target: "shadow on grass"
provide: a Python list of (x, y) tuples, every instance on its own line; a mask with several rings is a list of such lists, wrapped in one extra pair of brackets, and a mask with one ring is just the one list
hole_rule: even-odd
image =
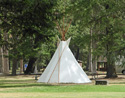
[(50, 84), (36, 83), (22, 83), (18, 84), (20, 83), (16, 84), (18, 83), (14, 84), (12, 84), (8, 83), (10, 84), (6, 83), (8, 84), (4, 83), (0, 83), (0, 88), (8, 88), (21, 87), (31, 87), (42, 86), (46, 86), (50, 87), (51, 86), (55, 86)]
[(30, 79), (26, 80), (0, 80), (0, 83), (9, 83), (14, 82), (12, 83), (17, 82), (21, 82), (21, 83), (25, 82), (29, 83), (27, 82), (32, 82), (36, 80)]

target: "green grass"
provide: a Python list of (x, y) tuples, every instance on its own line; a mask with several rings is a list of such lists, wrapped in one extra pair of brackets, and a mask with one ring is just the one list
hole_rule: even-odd
[(114, 92), (109, 93), (103, 92), (78, 92), (80, 93), (76, 92), (72, 92), (68, 93), (70, 92), (64, 93), (66, 92), (56, 93), (45, 93), (41, 92), (43, 93), (0, 93), (0, 97), (3, 98), (125, 98), (125, 96), (123, 92), (116, 92), (118, 93)]
[(65, 84), (57, 85), (45, 84), (41, 83), (37, 83), (36, 80), (32, 79), (25, 79), (7, 78), (0, 78), (0, 98), (125, 98), (125, 86), (124, 82), (120, 82), (120, 84), (117, 83), (117, 86), (116, 84), (112, 85), (95, 85), (91, 84), (87, 85), (70, 85), (72, 84), (64, 85)]
[(4, 81), (2, 79), (0, 82), (0, 89), (3, 88), (1, 89), (6, 89), (1, 91), (0, 92), (8, 93), (9, 92), (13, 93), (14, 92), (125, 92), (125, 85), (52, 85), (48, 84), (36, 83), (37, 82), (33, 83), (30, 83), (28, 80), (24, 82), (24, 80), (16, 80), (12, 81), (11, 79), (10, 83), (6, 82), (7, 81), (9, 80)]
[[(0, 91), (1, 92), (125, 92), (125, 86), (114, 85), (110, 86), (101, 86), (87, 85), (82, 85), (68, 86), (54, 86), (40, 85), (32, 84), (28, 85), (29, 84), (25, 85), (21, 88), (20, 89), (16, 88), (12, 90), (11, 89), (4, 91)], [(15, 85), (16, 87), (18, 86), (16, 85)]]

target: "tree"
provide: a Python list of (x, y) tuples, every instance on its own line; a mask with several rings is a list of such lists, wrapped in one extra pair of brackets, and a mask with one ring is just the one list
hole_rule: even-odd
[(96, 45), (97, 48), (93, 50), (93, 54), (99, 56), (99, 55), (103, 55), (106, 56), (107, 60), (107, 73), (106, 77), (108, 78), (113, 77), (117, 77), (116, 72), (115, 74), (115, 69), (114, 64), (115, 66), (116, 59), (120, 52), (121, 55), (123, 50), (124, 51), (123, 43), (125, 42), (124, 39), (124, 33), (123, 35), (124, 30), (124, 26), (123, 22), (124, 16), (124, 10), (123, 12), (124, 6), (124, 0), (116, 1), (118, 0), (113, 0), (107, 1), (109, 0), (104, 1), (100, 0), (100, 1), (95, 0), (91, 1), (79, 0), (81, 1), (72, 1), (72, 5), (73, 4), (70, 9), (72, 8), (72, 13), (74, 13), (75, 21), (76, 19), (78, 24), (79, 23), (81, 27), (91, 28), (95, 31), (93, 33), (92, 39), (96, 40)]
[(0, 16), (1, 23), (1, 28), (5, 33), (5, 31), (9, 34), (9, 38), (8, 41), (2, 40), (1, 41), (2, 45), (8, 44), (7, 45), (8, 50), (9, 48), (9, 54), (11, 58), (12, 60), (13, 58), (13, 69), (12, 74), (15, 75), (16, 73), (16, 61), (23, 58), (29, 58), (29, 65), (26, 71), (26, 73), (30, 73), (32, 70), (33, 65), (35, 62), (37, 58), (35, 56), (37, 53), (42, 42), (43, 42), (49, 39), (49, 37), (53, 36), (53, 34), (49, 32), (52, 27), (54, 27), (54, 25), (52, 21), (52, 12), (53, 6), (54, 6), (56, 1), (51, 2), (50, 0), (43, 1), (39, 0), (8, 0), (2, 0), (4, 1), (0, 1), (1, 9), (0, 8), (1, 14), (0, 13), (1, 17)]

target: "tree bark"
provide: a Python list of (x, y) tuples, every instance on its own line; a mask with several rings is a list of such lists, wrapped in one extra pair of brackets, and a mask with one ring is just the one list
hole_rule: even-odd
[[(8, 44), (4, 44), (6, 45), (3, 45), (1, 49), (2, 59), (2, 70), (3, 74), (9, 74), (9, 58), (7, 57), (8, 55), (8, 49), (7, 51)], [(3, 39), (6, 41), (8, 41), (8, 35), (5, 31), (3, 34)]]
[(2, 56), (1, 54), (2, 58), (2, 73), (5, 74), (9, 74), (9, 61), (8, 57), (4, 57), (7, 56), (8, 56), (8, 50), (4, 48), (1, 48), (1, 52)]
[(29, 59), (28, 67), (27, 68), (25, 72), (23, 73), (27, 74), (31, 74), (32, 71), (33, 73), (33, 66), (35, 62), (37, 59), (38, 58), (33, 57)]
[(107, 70), (106, 78), (113, 78), (117, 77), (116, 69), (115, 68), (115, 63), (114, 65), (115, 62), (111, 60), (112, 57), (111, 52), (110, 54), (108, 50), (107, 53), (108, 51), (107, 56), (107, 68), (106, 66)]
[(111, 62), (111, 55), (106, 58), (108, 58), (107, 63), (107, 69), (106, 78), (113, 78), (117, 77), (116, 71), (115, 67), (114, 62)]
[(17, 63), (17, 59), (13, 59), (13, 63), (12, 70), (12, 75), (16, 75)]
[(1, 47), (0, 50), (0, 73), (2, 73), (2, 56)]
[(93, 61), (93, 71), (94, 73), (98, 70), (96, 70), (97, 66), (97, 60), (96, 59), (97, 57), (95, 55), (95, 59)]
[(114, 65), (109, 65), (108, 63), (107, 70), (106, 78), (116, 78), (117, 76), (116, 72), (115, 67)]
[[(97, 56), (95, 54), (93, 57), (93, 72), (96, 73), (97, 69), (96, 71), (97, 65)], [(93, 40), (93, 50), (95, 50), (97, 46), (96, 45), (96, 40)], [(96, 31), (95, 30), (95, 32), (96, 32)]]
[(87, 63), (86, 70), (89, 71), (89, 54), (87, 58)]
[(79, 46), (77, 49), (76, 56), (76, 60), (79, 60)]
[(20, 62), (20, 74), (24, 73), (23, 72), (23, 59), (21, 59)]
[(92, 28), (90, 28), (90, 33), (91, 39), (90, 43), (89, 56), (89, 71), (92, 72), (93, 72), (92, 61)]

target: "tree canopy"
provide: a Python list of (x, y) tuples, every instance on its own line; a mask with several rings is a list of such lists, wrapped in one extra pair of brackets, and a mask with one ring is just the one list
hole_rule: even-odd
[[(66, 36), (65, 34), (66, 39), (72, 35), (72, 40), (70, 46), (76, 58), (83, 60), (83, 65), (87, 65), (88, 60), (88, 56), (93, 55), (93, 63), (102, 55), (107, 58), (107, 77), (113, 77), (117, 76), (115, 72), (115, 63), (119, 61), (122, 57), (125, 57), (125, 24), (124, 26), (125, 18), (124, 8), (125, 0), (1, 0), (0, 3), (0, 45), (9, 51), (9, 57), (13, 64), (14, 69), (17, 61), (23, 58), (25, 62), (28, 62), (28, 67), (25, 74), (31, 73), (33, 69), (33, 65), (37, 60), (40, 65), (46, 66), (53, 54), (57, 44), (56, 45), (57, 35), (61, 38), (60, 30), (67, 31)], [(71, 24), (68, 30), (67, 30), (68, 24)], [(16, 74), (15, 71), (13, 71), (13, 74)], [(124, 65), (124, 63), (121, 64)]]

